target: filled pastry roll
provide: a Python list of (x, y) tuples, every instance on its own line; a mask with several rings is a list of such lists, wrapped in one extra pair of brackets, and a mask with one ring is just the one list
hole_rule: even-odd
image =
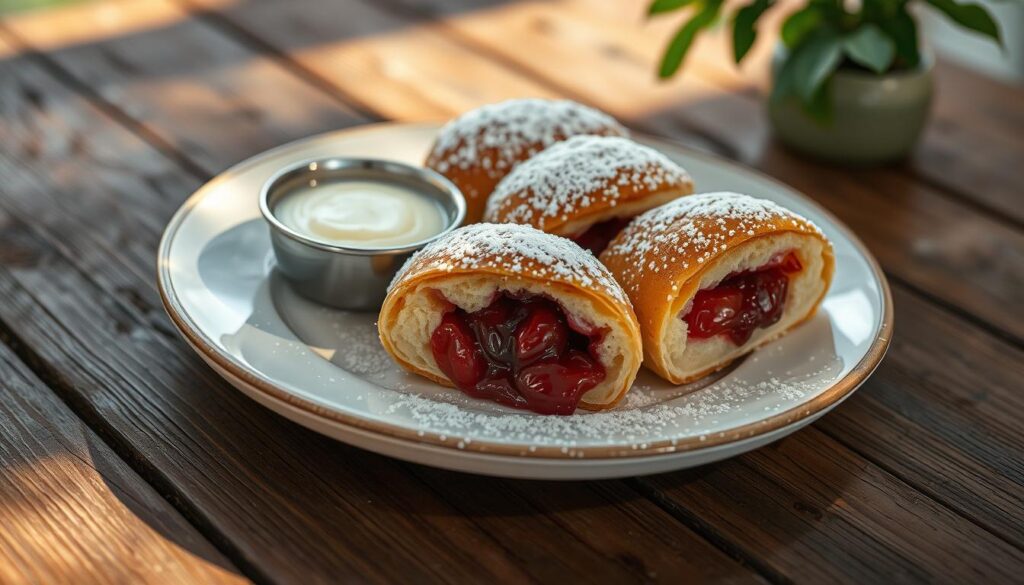
[(813, 315), (830, 285), (835, 263), (831, 244), (812, 222), (769, 201), (733, 193), (709, 193), (682, 198), (641, 215), (625, 228), (600, 257), (629, 295), (640, 322), (645, 356), (644, 364), (672, 383), (683, 384), (715, 371), (758, 346), (777, 337)]
[(693, 192), (693, 183), (688, 173), (659, 152), (625, 138), (615, 137), (579, 136), (552, 146), (520, 165), (501, 181), (489, 199), (484, 218), (486, 222), (528, 224), (546, 232), (568, 237), (597, 256), (633, 217), (647, 210)]
[(599, 111), (568, 100), (531, 99), (510, 100), (477, 108), (451, 121), (441, 129), (425, 162), (426, 166), (444, 175), (462, 191), (467, 203), (466, 224), (480, 221), (488, 197), (501, 179), (520, 163), (555, 143), (577, 135), (627, 136), (627, 130), (611, 117)]
[(639, 326), (625, 293), (596, 258), (566, 239), (546, 234), (527, 226), (478, 224), (457, 229), (414, 255), (394, 278), (377, 321), (382, 344), (398, 363), (410, 371), (473, 396), (545, 414), (570, 414), (578, 407), (595, 410), (613, 407), (630, 388), (642, 361)]

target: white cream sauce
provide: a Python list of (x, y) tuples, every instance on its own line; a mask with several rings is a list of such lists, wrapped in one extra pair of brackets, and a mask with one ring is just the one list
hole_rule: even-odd
[(275, 205), (274, 214), (284, 225), (305, 236), (329, 244), (360, 248), (378, 248), (402, 246), (423, 240), (441, 232), (447, 227), (447, 220), (441, 205), (430, 197), (400, 186), (381, 182), (363, 181), (335, 181), (298, 189), (286, 195)]

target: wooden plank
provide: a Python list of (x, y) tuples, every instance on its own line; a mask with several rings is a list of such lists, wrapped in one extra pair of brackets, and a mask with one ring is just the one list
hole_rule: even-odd
[(949, 314), (922, 302), (896, 287), (896, 332), (888, 356), (867, 386), (816, 425), (896, 475), (913, 482), (915, 486), (1020, 547), (1024, 547), (1024, 465), (1019, 454), (1024, 452), (1024, 435), (1019, 430), (1024, 401), (1020, 388), (1024, 373), (1024, 352), (981, 332)]
[[(240, 25), (251, 22), (276, 23), (272, 26), (258, 27), (258, 41), (293, 59), (325, 82), (343, 90), (345, 97), (371, 109), (386, 118), (409, 120), (437, 120), (449, 117), (451, 104), (471, 103), (479, 106), (507, 96), (544, 96), (552, 94), (544, 86), (515, 74), (496, 72), (488, 58), (461, 49), (457, 44), (430, 26), (410, 26), (409, 22), (394, 17), (377, 3), (306, 0), (291, 8), (280, 3), (261, 1), (238, 4), (212, 0), (202, 0), (188, 5), (214, 10)], [(471, 83), (478, 76), (488, 78), (488, 84)], [(435, 58), (439, 53), (447, 57), (443, 61)], [(339, 77), (345, 78), (345, 84), (336, 83)]]
[[(439, 492), (448, 494), (460, 513), (473, 519), (480, 527), (504, 541), (521, 564), (534, 568), (533, 576), (542, 582), (558, 582), (564, 574), (590, 575), (586, 581), (624, 582), (629, 581), (700, 582), (749, 582), (752, 578), (734, 567), (718, 563), (703, 563), (702, 553), (691, 548), (664, 519), (664, 513), (620, 481), (591, 482), (589, 491), (580, 492), (579, 483), (567, 482), (512, 481), (464, 474), (454, 481), (451, 473), (419, 466), (415, 472), (428, 485)], [(581, 543), (603, 558), (613, 559), (627, 570), (607, 573), (586, 564), (573, 565), (587, 560), (575, 555), (564, 555), (564, 547), (573, 547)], [(538, 547), (531, 544), (538, 533), (563, 532), (571, 539), (555, 547)], [(605, 500), (615, 501), (615, 506), (602, 505)]]
[[(247, 582), (223, 556), (61, 402), (5, 345), (0, 344), (0, 527), (0, 583), (240, 583)], [(18, 261), (1, 250), (3, 263)]]
[[(659, 84), (652, 78), (650, 55), (662, 47), (638, 29), (608, 25), (580, 11), (565, 11), (560, 4), (537, 3), (513, 4), (475, 13), (464, 0), (448, 0), (465, 11), (442, 25), (454, 35), (493, 54), (523, 73), (606, 110), (641, 129), (670, 137), (677, 135), (679, 122), (723, 144), (732, 155), (786, 182), (817, 199), (851, 226), (866, 242), (888, 272), (947, 303), (959, 307), (1024, 345), (1024, 314), (1009, 315), (1003, 308), (1019, 304), (1024, 283), (1024, 233), (988, 215), (983, 215), (906, 174), (889, 169), (841, 172), (794, 155), (767, 140), (769, 131), (756, 98), (725, 90), (697, 75), (684, 76), (669, 84)], [(878, 222), (878, 217), (898, 217), (900, 221)], [(1019, 180), (1006, 184), (1017, 190)]]
[[(252, 1), (243, 5), (223, 4), (218, 0), (185, 0), (183, 4), (200, 7), (218, 15), (233, 27), (259, 39), (303, 71), (310, 71), (360, 108), (382, 118), (408, 121), (445, 120), (457, 112), (512, 97), (554, 97), (562, 95), (559, 89), (497, 66), (486, 55), (468, 49), (451, 39), (432, 23), (419, 23), (396, 15), (378, 3), (361, 1), (340, 3), (329, 0), (304, 0), (295, 4), (283, 4), (271, 1)], [(715, 145), (692, 133), (681, 137), (685, 142), (702, 149), (717, 150)]]
[(981, 583), (1015, 581), (1024, 567), (1024, 553), (910, 488), (874, 465), (867, 464), (814, 427), (729, 463), (644, 479), (649, 495), (688, 519), (710, 525), (723, 538), (777, 572), (803, 582), (820, 583), (913, 582)]
[[(172, 149), (188, 153), (192, 159), (214, 160), (218, 171), (251, 154), (309, 134), (359, 123), (365, 120), (332, 97), (302, 81), (271, 58), (264, 57), (227, 38), (167, 0), (74, 3), (60, 8), (26, 12), (0, 20), (0, 25), (62, 65), (82, 87), (139, 122)], [(173, 103), (175, 108), (153, 107)]]
[(1024, 171), (1019, 163), (1024, 157), (1024, 115), (1020, 106), (1024, 93), (1019, 87), (1011, 87), (950, 62), (942, 62), (936, 69), (936, 95), (932, 119), (918, 148), (909, 163), (918, 175), (940, 184), (956, 189), (959, 194), (982, 203), (1014, 223), (1018, 228), (1024, 225), (1024, 207), (1021, 203), (1021, 185), (1024, 180)]
[[(230, 544), (234, 558), (260, 579), (313, 581), (360, 580), (526, 580), (544, 576), (561, 579), (634, 580), (649, 570), (682, 577), (712, 575), (739, 581), (758, 581), (758, 576), (733, 561), (649, 501), (639, 498), (633, 505), (635, 517), (614, 512), (622, 497), (638, 497), (620, 484), (617, 493), (584, 484), (567, 484), (563, 497), (610, 510), (593, 521), (593, 527), (607, 533), (622, 529), (638, 536), (619, 545), (619, 557), (608, 557), (573, 535), (565, 525), (555, 522), (521, 542), (509, 543), (502, 539), (521, 519), (461, 515), (449, 502), (446, 489), (428, 490), (401, 463), (347, 447), (300, 428), (255, 405), (225, 385), (177, 340), (159, 309), (151, 278), (155, 243), (165, 217), (196, 185), (169, 161), (60, 86), (30, 63), (5, 63), (4, 76), (15, 81), (0, 106), (11, 114), (0, 127), (0, 170), (5, 194), (0, 203), (11, 215), (0, 247), (23, 262), (0, 268), (0, 290), (6, 300), (0, 311), (0, 322), (14, 325), (23, 344), (92, 415), (90, 421), (115, 437), (191, 515)], [(459, 483), (461, 475), (440, 472), (440, 486)], [(459, 504), (474, 505), (474, 494), (467, 494)], [(557, 549), (561, 563), (546, 562)], [(23, 95), (40, 96), (34, 103), (24, 103)], [(62, 147), (74, 142), (72, 154)]]

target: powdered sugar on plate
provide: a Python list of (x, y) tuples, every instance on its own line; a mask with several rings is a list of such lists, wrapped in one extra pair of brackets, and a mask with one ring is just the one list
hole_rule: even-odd
[(552, 146), (517, 167), (500, 182), (489, 199), (485, 219), (530, 224), (543, 229), (552, 219), (559, 223), (592, 206), (603, 208), (617, 205), (624, 190), (635, 197), (692, 184), (689, 173), (657, 151), (625, 138), (597, 136), (578, 136)]
[(453, 168), (466, 169), (479, 164), (492, 177), (502, 176), (522, 160), (561, 140), (577, 135), (596, 134), (626, 136), (629, 132), (611, 117), (597, 110), (572, 101), (530, 98), (510, 100), (483, 106), (452, 120), (441, 129), (427, 162), (429, 166), (445, 174)]
[(820, 387), (816, 378), (823, 372), (814, 372), (800, 380), (781, 380), (774, 378), (753, 383), (740, 380), (722, 380), (706, 388), (680, 396), (680, 391), (646, 389), (635, 385), (623, 403), (608, 411), (594, 412), (578, 411), (570, 416), (543, 416), (513, 411), (492, 412), (476, 410), (472, 399), (456, 394), (426, 396), (410, 394), (398, 399), (387, 407), (385, 414), (405, 416), (425, 432), (444, 436), (454, 441), (472, 441), (471, 436), (501, 437), (503, 441), (528, 445), (528, 449), (553, 446), (573, 449), (596, 443), (607, 445), (611, 437), (618, 437), (622, 448), (645, 449), (642, 437), (658, 436), (674, 442), (688, 438), (705, 437), (718, 431), (718, 419), (755, 401), (766, 403), (765, 410), (777, 413), (793, 407), (806, 395)]

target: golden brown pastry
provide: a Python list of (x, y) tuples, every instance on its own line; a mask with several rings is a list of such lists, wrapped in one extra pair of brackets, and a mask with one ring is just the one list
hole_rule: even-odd
[(577, 135), (597, 135), (626, 136), (628, 131), (611, 117), (599, 111), (568, 100), (531, 99), (510, 100), (477, 108), (454, 119), (442, 128), (425, 162), (426, 166), (444, 175), (462, 191), (467, 203), (466, 224), (478, 222), (482, 216), (487, 198), (501, 179), (520, 163), (555, 143)]
[(625, 138), (597, 136), (577, 136), (552, 146), (519, 165), (501, 181), (490, 196), (484, 218), (486, 222), (527, 224), (547, 232), (568, 237), (597, 256), (633, 217), (647, 210), (693, 192), (693, 182), (686, 171), (657, 151)]
[(632, 300), (641, 327), (646, 365), (671, 383), (687, 383), (721, 368), (760, 345), (782, 335), (814, 314), (830, 284), (834, 268), (832, 245), (812, 222), (772, 202), (734, 193), (711, 193), (684, 197), (639, 216), (619, 234), (600, 257)]
[(445, 385), (457, 387), (468, 395), (546, 414), (570, 414), (578, 407), (594, 410), (608, 408), (617, 403), (630, 388), (642, 360), (638, 323), (625, 294), (599, 260), (566, 239), (543, 233), (528, 226), (478, 224), (457, 229), (415, 254), (396, 276), (381, 309), (378, 325), (382, 345), (403, 368)]

